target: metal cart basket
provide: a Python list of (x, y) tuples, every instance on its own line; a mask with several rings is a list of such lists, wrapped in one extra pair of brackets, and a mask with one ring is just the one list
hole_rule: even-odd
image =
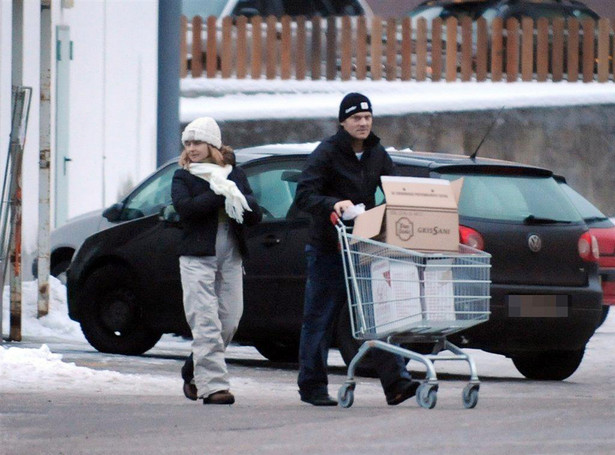
[[(354, 338), (365, 341), (350, 363), (346, 380), (337, 393), (341, 407), (349, 407), (353, 404), (355, 387), (354, 372), (359, 362), (370, 349), (381, 349), (424, 364), (426, 368), (426, 381), (418, 388), (416, 398), (421, 407), (433, 409), (437, 399), (438, 382), (433, 363), (436, 360), (452, 360), (468, 362), (470, 370), (470, 381), (463, 391), (462, 397), (465, 408), (472, 408), (476, 406), (480, 384), (473, 359), (458, 347), (448, 341), (446, 336), (486, 321), (489, 317), (490, 283), (490, 254), (460, 244), (458, 252), (420, 252), (354, 236), (333, 212), (331, 219), (338, 232), (345, 274), (352, 333)], [(400, 343), (429, 342), (435, 346), (431, 354), (425, 355), (400, 347)], [(443, 351), (449, 351), (451, 355), (438, 355)]]

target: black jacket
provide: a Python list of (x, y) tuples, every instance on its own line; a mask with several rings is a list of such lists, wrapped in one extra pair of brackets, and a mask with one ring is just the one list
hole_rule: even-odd
[[(178, 169), (174, 175), (172, 183), (172, 197), (173, 205), (180, 217), (183, 228), (182, 238), (178, 250), (178, 255), (195, 256), (214, 256), (219, 212), (220, 208), (224, 208), (225, 200), (224, 196), (215, 194), (207, 181), (190, 173), (184, 169)], [(247, 256), (247, 248), (244, 233), (244, 225), (249, 226), (256, 224), (262, 219), (262, 213), (258, 204), (252, 193), (249, 183), (244, 173), (240, 168), (234, 167), (227, 179), (234, 181), (239, 189), (244, 195), (252, 211), (244, 211), (244, 223), (240, 224), (232, 219), (228, 219), (235, 234), (242, 256)]]
[(364, 153), (359, 161), (351, 146), (351, 136), (341, 127), (337, 133), (321, 142), (308, 158), (306, 168), (301, 174), (297, 188), (295, 201), (298, 207), (312, 215), (312, 227), (309, 244), (322, 251), (337, 251), (337, 233), (329, 218), (335, 204), (341, 200), (350, 200), (355, 204), (364, 203), (367, 209), (375, 207), (375, 191), (380, 184), (380, 175), (394, 175), (395, 169), (391, 158), (380, 143), (380, 139), (372, 132), (364, 143)]

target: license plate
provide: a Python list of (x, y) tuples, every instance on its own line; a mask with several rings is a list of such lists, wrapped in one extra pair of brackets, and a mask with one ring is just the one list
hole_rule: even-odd
[(569, 295), (508, 295), (507, 298), (509, 317), (543, 317), (547, 318), (568, 317), (568, 307)]

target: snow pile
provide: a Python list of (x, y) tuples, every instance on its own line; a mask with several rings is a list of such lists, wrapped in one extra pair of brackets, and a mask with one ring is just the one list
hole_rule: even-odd
[(4, 393), (10, 392), (55, 391), (61, 390), (97, 392), (108, 392), (145, 395), (156, 394), (166, 391), (176, 391), (178, 387), (178, 379), (147, 375), (122, 374), (114, 371), (102, 371), (78, 366), (73, 363), (62, 362), (62, 355), (52, 353), (47, 345), (43, 345), (38, 349), (17, 348), (13, 347), (7, 348), (0, 347), (0, 391)]
[(461, 82), (457, 83), (438, 82), (424, 83), (413, 81), (344, 81), (244, 80), (226, 79), (186, 78), (181, 80), (180, 121), (186, 123), (203, 115), (213, 115), (219, 120), (249, 120), (335, 117), (341, 100), (346, 93), (356, 91), (363, 93), (373, 102), (375, 115), (398, 115), (421, 112), (443, 112), (509, 108), (565, 106), (615, 103), (615, 83), (530, 82), (498, 83)]
[[(30, 337), (51, 338), (58, 338), (86, 342), (79, 325), (68, 317), (66, 290), (65, 286), (54, 277), (50, 275), (49, 280), (50, 289), (49, 308), (49, 314), (37, 320), (37, 312), (38, 286), (37, 281), (22, 282), (22, 334), (26, 334)], [(10, 299), (9, 286), (5, 286), (3, 294), (3, 301), (2, 334), (9, 334), (9, 315)]]

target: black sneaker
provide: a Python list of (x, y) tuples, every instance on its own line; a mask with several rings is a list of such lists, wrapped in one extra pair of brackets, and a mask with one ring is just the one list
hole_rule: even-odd
[(313, 393), (300, 393), (301, 401), (311, 404), (315, 406), (335, 406), (338, 404), (336, 400), (329, 396), (327, 392)]
[(386, 400), (388, 405), (397, 405), (412, 397), (416, 395), (416, 392), (421, 383), (420, 381), (410, 380), (404, 380), (399, 382), (393, 387), (391, 391), (385, 392)]

